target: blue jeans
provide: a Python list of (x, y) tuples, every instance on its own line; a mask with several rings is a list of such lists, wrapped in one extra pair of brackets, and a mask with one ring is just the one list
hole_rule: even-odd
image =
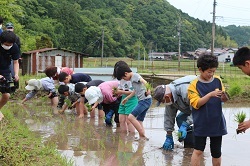
[(134, 117), (136, 117), (138, 121), (144, 121), (144, 119), (146, 115), (147, 110), (149, 109), (152, 103), (152, 98), (148, 98), (143, 100), (138, 101), (138, 103), (136, 107), (135, 107), (131, 113)]

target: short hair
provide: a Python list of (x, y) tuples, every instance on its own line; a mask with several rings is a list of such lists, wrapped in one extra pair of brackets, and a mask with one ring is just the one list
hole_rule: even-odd
[(45, 73), (47, 77), (54, 77), (57, 72), (57, 67), (53, 66), (49, 66), (51, 67), (47, 67), (44, 71), (44, 73)]
[(201, 55), (197, 60), (197, 66), (199, 69), (200, 67), (202, 71), (204, 71), (211, 68), (217, 68), (219, 64), (218, 62), (218, 58), (216, 56), (212, 55)]
[(65, 72), (61, 72), (59, 75), (59, 81), (62, 82), (66, 79), (67, 76), (70, 76)]
[(15, 43), (16, 39), (16, 34), (15, 36), (14, 32), (10, 31), (3, 31), (0, 36), (0, 42), (3, 43), (7, 42), (8, 43)]
[(132, 71), (128, 65), (126, 65), (122, 64), (124, 65), (119, 65), (116, 69), (116, 76), (118, 80), (119, 80), (123, 79), (121, 78), (125, 76), (125, 72), (129, 72), (128, 73), (132, 72)]
[(243, 47), (239, 49), (238, 50), (235, 54), (233, 58), (233, 65), (238, 66), (238, 65), (242, 65), (244, 66), (246, 61), (249, 60), (250, 60), (250, 49), (247, 47)]
[(84, 88), (88, 87), (84, 84), (82, 83), (76, 83), (75, 86), (75, 92), (78, 93), (82, 92)]
[(124, 61), (119, 61), (115, 63), (114, 68), (113, 75), (112, 76), (113, 78), (117, 78), (116, 73), (116, 68), (121, 65), (127, 65), (128, 67), (128, 64)]
[(60, 85), (58, 88), (58, 93), (62, 95), (66, 92), (69, 92), (69, 87), (66, 85)]

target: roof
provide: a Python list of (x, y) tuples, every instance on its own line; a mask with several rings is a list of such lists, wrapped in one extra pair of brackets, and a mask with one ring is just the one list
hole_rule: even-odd
[(44, 49), (33, 50), (26, 52), (22, 53), (25, 54), (31, 54), (39, 52), (39, 53), (51, 51), (56, 50), (60, 50), (73, 53), (80, 54), (86, 56), (88, 56), (88, 54), (78, 52), (66, 49), (60, 48), (42, 48)]

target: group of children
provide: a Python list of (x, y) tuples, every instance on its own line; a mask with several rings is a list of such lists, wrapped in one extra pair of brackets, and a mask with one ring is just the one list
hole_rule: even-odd
[[(87, 75), (80, 73), (72, 74), (73, 72), (69, 74), (58, 69), (52, 72), (47, 68), (45, 72), (48, 77), (40, 80), (29, 80), (26, 89), (32, 91), (26, 97), (23, 102), (31, 98), (37, 91), (42, 89), (49, 91), (48, 97), (57, 99), (52, 100), (52, 106), (55, 107), (55, 103), (59, 101), (55, 92), (55, 86), (48, 79), (54, 78), (58, 78), (60, 82), (64, 82), (58, 88), (59, 95), (71, 97), (71, 102), (76, 106), (80, 119), (86, 111), (85, 103), (91, 105), (90, 111), (94, 112), (95, 108), (98, 108), (100, 117), (105, 116), (105, 121), (108, 126), (112, 125), (112, 116), (115, 114), (114, 120), (121, 130), (127, 132), (135, 132), (135, 128), (139, 133), (140, 138), (147, 139), (143, 123), (146, 114), (152, 103), (151, 90), (146, 88), (147, 81), (144, 80), (141, 75), (133, 72), (125, 61), (120, 61), (115, 64), (113, 74), (114, 80), (105, 82), (101, 80), (93, 80)], [(221, 152), (222, 136), (227, 134), (226, 122), (222, 111), (222, 107), (221, 103), (228, 100), (224, 87), (220, 78), (214, 75), (219, 63), (217, 57), (210, 55), (203, 55), (198, 58), (197, 62), (197, 66), (201, 74), (190, 83), (188, 90), (188, 97), (192, 110), (194, 129), (194, 151), (191, 160), (191, 165), (199, 165), (206, 143), (207, 137), (210, 137), (210, 145), (213, 165), (221, 165)], [(249, 75), (250, 67), (249, 63), (250, 59), (250, 52), (248, 48), (244, 48), (239, 50), (234, 59), (234, 64), (240, 68), (245, 73)], [(250, 127), (250, 122), (247, 121), (239, 125), (244, 131)], [(167, 101), (161, 101), (165, 103)]]
[[(23, 103), (32, 98), (39, 90), (48, 91), (48, 96), (51, 100), (51, 105), (55, 113), (57, 112), (62, 113), (68, 108), (74, 107), (79, 118), (83, 118), (89, 111), (91, 118), (95, 117), (95, 109), (98, 108), (99, 119), (105, 117), (105, 122), (107, 126), (113, 126), (113, 118), (117, 127), (120, 127), (121, 131), (134, 133), (136, 128), (141, 139), (146, 139), (143, 123), (146, 114), (152, 103), (152, 99), (150, 89), (146, 89), (147, 82), (137, 73), (133, 73), (127, 63), (123, 61), (119, 61), (114, 65), (113, 80), (109, 81), (96, 80), (92, 80), (89, 75), (82, 73), (75, 73), (69, 68), (65, 67), (61, 68), (57, 67), (49, 67), (44, 70), (47, 77), (40, 79), (32, 79), (26, 82), (26, 89), (30, 91), (21, 102)], [(55, 81), (59, 81), (59, 86), (56, 90)]]

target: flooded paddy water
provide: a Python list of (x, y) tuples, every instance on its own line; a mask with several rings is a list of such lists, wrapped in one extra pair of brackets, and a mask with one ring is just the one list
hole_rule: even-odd
[[(78, 119), (75, 115), (68, 112), (63, 115), (53, 115), (49, 107), (45, 103), (39, 102), (41, 103), (28, 103), (21, 111), (20, 106), (16, 112), (16, 116), (21, 119), (26, 123), (30, 130), (41, 136), (44, 144), (55, 143), (59, 152), (76, 166), (129, 166), (133, 165), (144, 166), (163, 166), (167, 165), (172, 166), (189, 166), (193, 148), (184, 148), (184, 145), (177, 141), (177, 132), (174, 133), (174, 137), (175, 147), (173, 151), (167, 151), (160, 149), (165, 139), (166, 133), (163, 128), (164, 107), (155, 107), (154, 102), (147, 114), (144, 124), (149, 141), (136, 141), (134, 137), (138, 137), (138, 133), (134, 134), (122, 134), (115, 125), (112, 127), (106, 127), (103, 119), (86, 117), (82, 119)], [(222, 166), (245, 166), (249, 165), (250, 142), (250, 130), (243, 134), (236, 135), (237, 124), (234, 120), (234, 114), (239, 111), (243, 111), (247, 113), (247, 118), (249, 118), (249, 108), (240, 107), (236, 108), (231, 107), (229, 108), (224, 107), (223, 110), (227, 122), (228, 134), (223, 137), (222, 152)], [(203, 158), (202, 165), (207, 166), (212, 165), (209, 146), (209, 142), (208, 141)], [(176, 132), (178, 129), (176, 125)]]

